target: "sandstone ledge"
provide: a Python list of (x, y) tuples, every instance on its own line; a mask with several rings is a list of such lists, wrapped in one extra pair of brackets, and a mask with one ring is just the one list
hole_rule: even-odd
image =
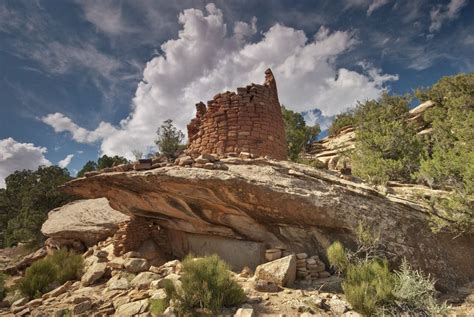
[(339, 178), (328, 172), (293, 163), (260, 160), (258, 164), (228, 164), (228, 170), (212, 170), (175, 166), (139, 172), (114, 172), (73, 180), (64, 186), (64, 191), (89, 198), (107, 197), (113, 208), (129, 215), (143, 216), (152, 219), (171, 232), (217, 236), (239, 240), (262, 242), (269, 247), (281, 245), (298, 252), (318, 253), (324, 257), (326, 247), (337, 238), (348, 245), (354, 245), (354, 231), (361, 220), (380, 232), (388, 252), (408, 259), (414, 266), (434, 275), (442, 286), (451, 287), (470, 281), (474, 275), (474, 247), (472, 234), (454, 239), (452, 235), (445, 233), (434, 234), (429, 230), (427, 210), (416, 202), (396, 197), (388, 197), (367, 186)]

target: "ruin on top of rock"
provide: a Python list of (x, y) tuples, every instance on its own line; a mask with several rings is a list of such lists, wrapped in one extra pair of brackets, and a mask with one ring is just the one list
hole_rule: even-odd
[(253, 84), (237, 89), (237, 93), (229, 91), (217, 94), (212, 100), (208, 101), (207, 107), (203, 102), (196, 104), (196, 116), (187, 126), (188, 130), (189, 144), (186, 153), (191, 155), (208, 154), (216, 154), (221, 155), (233, 153), (247, 152), (255, 156), (268, 156), (275, 159), (282, 160), (287, 158), (287, 149), (284, 124), (278, 97), (276, 82), (271, 70), (267, 69), (265, 73), (265, 81), (263, 85)]

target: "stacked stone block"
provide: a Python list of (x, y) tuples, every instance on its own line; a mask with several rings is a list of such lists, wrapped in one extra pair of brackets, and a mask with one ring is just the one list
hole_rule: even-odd
[(270, 69), (265, 72), (265, 81), (263, 85), (253, 84), (237, 89), (237, 92), (227, 92), (218, 94), (206, 105), (201, 102), (196, 105), (196, 116), (188, 125), (189, 144), (186, 153), (192, 156), (197, 156), (201, 154), (216, 154), (223, 157), (228, 153), (236, 153), (247, 152), (254, 156), (266, 156), (279, 160), (285, 160), (287, 156), (287, 149), (284, 124), (279, 101), (275, 79)]
[(151, 229), (152, 225), (149, 221), (142, 217), (133, 217), (129, 220), (119, 224), (119, 228), (114, 236), (114, 252), (116, 256), (122, 255), (130, 251), (134, 251), (138, 249), (145, 240), (149, 239), (151, 233)]
[[(306, 253), (297, 253), (296, 256), (296, 279), (312, 280), (328, 277), (332, 275), (327, 271), (324, 262), (321, 261), (317, 255), (310, 256)], [(289, 255), (294, 253), (283, 248), (273, 248), (271, 249), (267, 249), (265, 253), (265, 257), (266, 261), (270, 262)]]

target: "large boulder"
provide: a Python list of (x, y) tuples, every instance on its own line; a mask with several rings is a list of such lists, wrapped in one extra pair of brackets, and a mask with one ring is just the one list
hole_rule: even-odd
[(102, 262), (98, 263), (93, 264), (88, 268), (84, 274), (81, 279), (82, 283), (83, 286), (87, 286), (91, 285), (101, 278), (106, 272), (107, 268), (106, 263)]
[[(430, 226), (432, 214), (429, 207), (417, 200), (384, 193), (366, 185), (341, 178), (333, 173), (290, 162), (260, 159), (244, 160), (233, 158), (220, 160), (230, 168), (226, 171), (174, 166), (139, 172), (135, 171), (100, 174), (92, 177), (76, 179), (66, 184), (64, 189), (69, 193), (89, 198), (107, 197), (112, 207), (125, 213), (149, 218), (167, 232), (174, 256), (180, 257), (194, 252), (190, 237), (200, 236), (202, 241), (199, 247), (206, 246), (206, 237), (212, 237), (207, 244), (211, 249), (216, 238), (232, 240), (245, 246), (249, 241), (264, 244), (271, 248), (282, 246), (290, 251), (319, 254), (325, 262), (325, 249), (337, 239), (349, 247), (354, 247), (357, 239), (356, 230), (361, 221), (375, 232), (380, 232), (380, 238), (389, 254), (397, 255), (396, 263), (404, 257), (416, 268), (424, 270), (438, 280), (438, 285), (454, 288), (471, 281), (474, 274), (474, 234), (467, 233), (461, 236), (446, 232), (432, 233)], [(245, 258), (247, 253), (239, 251), (239, 258)], [(211, 251), (220, 254), (221, 250), (217, 249)], [(235, 250), (246, 250), (242, 247)], [(234, 260), (230, 256), (227, 261)]]
[(98, 199), (78, 200), (52, 210), (48, 215), (48, 219), (44, 223), (41, 230), (44, 235), (58, 241), (79, 241), (88, 247), (94, 245), (98, 242), (104, 240), (115, 233), (118, 228), (118, 224), (129, 219), (127, 215), (111, 208), (107, 199), (103, 198)]
[(295, 280), (296, 276), (296, 260), (295, 255), (291, 255), (257, 266), (255, 273), (255, 277), (258, 279), (263, 280), (274, 283), (280, 286), (292, 286)]

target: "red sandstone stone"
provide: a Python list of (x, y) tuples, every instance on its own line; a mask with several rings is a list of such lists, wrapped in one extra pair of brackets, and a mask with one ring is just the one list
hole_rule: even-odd
[(230, 152), (248, 152), (256, 156), (267, 156), (277, 159), (286, 159), (287, 150), (284, 127), (280, 105), (278, 99), (276, 83), (271, 70), (266, 70), (264, 85), (252, 84), (242, 88), (237, 88), (237, 93), (229, 92), (218, 94), (212, 100), (207, 102), (208, 108), (201, 102), (196, 105), (196, 118), (192, 120), (188, 126), (189, 145), (186, 151), (191, 156), (205, 152), (224, 155)]

